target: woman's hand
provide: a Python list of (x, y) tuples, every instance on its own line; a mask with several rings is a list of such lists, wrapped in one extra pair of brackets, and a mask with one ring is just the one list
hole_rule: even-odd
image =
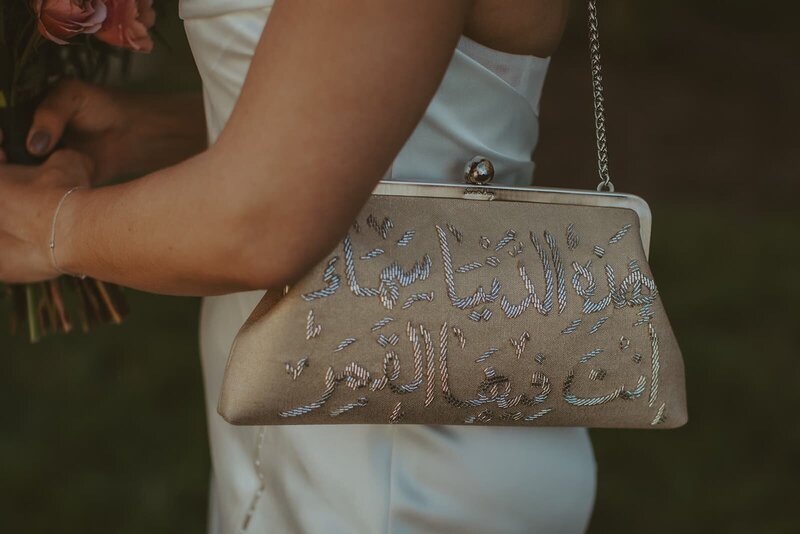
[(40, 166), (24, 166), (0, 164), (0, 281), (12, 283), (26, 283), (52, 279), (61, 274), (52, 263), (49, 247), (52, 218), (58, 203), (66, 191), (77, 185), (89, 185), (93, 167), (91, 159), (73, 150), (57, 150)]
[[(205, 125), (200, 95), (151, 96), (122, 93), (76, 80), (64, 80), (55, 86), (41, 103), (35, 112), (32, 125), (27, 137), (26, 147), (30, 154), (41, 157), (47, 156), (61, 140), (66, 147), (80, 151), (91, 158), (94, 168), (93, 183), (102, 183), (124, 174), (146, 173), (181, 161), (203, 150), (206, 143)], [(0, 162), (6, 158), (0, 148)]]

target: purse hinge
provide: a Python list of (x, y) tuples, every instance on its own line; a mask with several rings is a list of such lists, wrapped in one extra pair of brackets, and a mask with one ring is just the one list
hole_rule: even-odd
[(465, 200), (480, 200), (489, 201), (494, 200), (495, 196), (495, 192), (485, 188), (466, 188), (463, 195)]

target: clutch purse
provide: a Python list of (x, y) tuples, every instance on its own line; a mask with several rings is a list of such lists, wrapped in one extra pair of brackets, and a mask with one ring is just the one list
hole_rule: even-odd
[(228, 422), (239, 425), (338, 424), (524, 425), (650, 428), (675, 428), (687, 422), (683, 359), (648, 263), (651, 217), (647, 203), (638, 196), (615, 192), (608, 173), (596, 9), (589, 1), (589, 21), (600, 183), (595, 190), (493, 186), (491, 160), (478, 156), (466, 164), (464, 185), (381, 182), (335, 251), (291, 287), (268, 291), (236, 335), (227, 362), (218, 411)]

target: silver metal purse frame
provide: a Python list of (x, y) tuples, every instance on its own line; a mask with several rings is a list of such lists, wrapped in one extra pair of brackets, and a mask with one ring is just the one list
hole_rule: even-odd
[(401, 196), (435, 198), (448, 198), (480, 201), (505, 202), (517, 202), (572, 205), (631, 209), (638, 215), (642, 243), (645, 253), (649, 255), (649, 247), (652, 224), (651, 211), (646, 201), (637, 195), (622, 193), (543, 187), (517, 187), (488, 185), (477, 188), (473, 186), (449, 183), (437, 184), (418, 182), (380, 182), (372, 194), (380, 196)]
[[(589, 47), (590, 51), (598, 172), (601, 180), (595, 190), (584, 190), (543, 187), (514, 187), (489, 185), (494, 173), (491, 163), (487, 158), (477, 156), (467, 163), (465, 170), (465, 184), (386, 181), (380, 182), (374, 191), (374, 195), (446, 198), (457, 198), (480, 201), (503, 201), (592, 206), (631, 209), (637, 214), (640, 224), (640, 232), (645, 254), (649, 256), (649, 247), (652, 224), (651, 211), (646, 201), (637, 195), (616, 192), (610, 177), (608, 165), (608, 153), (605, 128), (605, 119), (596, 0), (588, 0)], [(475, 179), (476, 169), (480, 169), (479, 178)]]

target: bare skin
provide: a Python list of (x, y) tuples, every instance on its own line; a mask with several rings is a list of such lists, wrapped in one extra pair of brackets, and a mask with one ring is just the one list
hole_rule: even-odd
[[(282, 286), (296, 279), (333, 249), (419, 121), (442, 79), (460, 34), (464, 33), (485, 45), (512, 53), (548, 56), (558, 43), (567, 13), (564, 0), (409, 0), (405, 2), (277, 0), (257, 47), (239, 99), (216, 144), (205, 149), (201, 107), (197, 96), (160, 104), (117, 95), (73, 82), (56, 91), (37, 115), (28, 145), (48, 152), (66, 126), (71, 149), (55, 151), (47, 162), (37, 168), (0, 164), (0, 281), (29, 282), (57, 277), (48, 250), (51, 217), (62, 194), (74, 185), (99, 184), (118, 173), (153, 171), (134, 181), (73, 192), (62, 207), (57, 224), (58, 261), (62, 269), (154, 293), (200, 296)], [(51, 139), (43, 144), (41, 131)]]

